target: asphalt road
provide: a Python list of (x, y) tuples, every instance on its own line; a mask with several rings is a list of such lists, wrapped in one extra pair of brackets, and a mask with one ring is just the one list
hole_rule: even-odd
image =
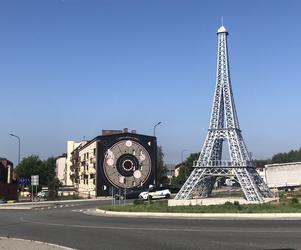
[(284, 221), (220, 220), (184, 219), (124, 218), (90, 215), (83, 212), (87, 209), (92, 209), (101, 204), (107, 203), (110, 201), (90, 201), (92, 202), (74, 203), (63, 207), (52, 205), (43, 209), (23, 210), (0, 210), (0, 236), (6, 236), (43, 241), (79, 249), (197, 249), (301, 249), (301, 221)]

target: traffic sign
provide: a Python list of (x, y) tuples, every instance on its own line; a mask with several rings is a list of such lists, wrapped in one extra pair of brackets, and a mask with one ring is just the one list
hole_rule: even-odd
[(32, 175), (31, 178), (31, 185), (34, 186), (38, 186), (39, 184), (39, 175)]

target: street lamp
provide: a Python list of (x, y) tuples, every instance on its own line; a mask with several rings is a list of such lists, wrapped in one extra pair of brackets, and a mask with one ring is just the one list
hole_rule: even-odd
[(155, 138), (156, 134), (156, 127), (162, 123), (161, 121), (159, 122), (158, 123), (154, 125), (154, 133), (153, 133)]
[(9, 135), (18, 139), (18, 166), (20, 163), (20, 137), (11, 133)]
[(183, 163), (183, 155), (186, 150), (187, 152), (187, 149), (183, 149), (181, 152), (181, 163)]

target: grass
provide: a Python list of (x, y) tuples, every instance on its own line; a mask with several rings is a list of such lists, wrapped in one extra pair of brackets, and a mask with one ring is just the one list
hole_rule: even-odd
[(98, 208), (110, 211), (138, 212), (157, 212), (180, 213), (301, 213), (301, 204), (295, 201), (291, 202), (276, 204), (267, 203), (263, 204), (252, 204), (242, 205), (237, 202), (231, 203), (227, 201), (224, 205), (194, 206), (182, 206), (168, 207), (167, 201), (161, 201), (157, 202), (153, 202), (149, 205), (147, 201), (142, 204), (133, 205), (113, 206), (103, 206)]

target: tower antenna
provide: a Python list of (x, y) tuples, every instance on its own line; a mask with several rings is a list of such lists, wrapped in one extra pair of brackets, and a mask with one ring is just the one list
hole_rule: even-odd
[(223, 27), (223, 16), (221, 16), (221, 24)]

